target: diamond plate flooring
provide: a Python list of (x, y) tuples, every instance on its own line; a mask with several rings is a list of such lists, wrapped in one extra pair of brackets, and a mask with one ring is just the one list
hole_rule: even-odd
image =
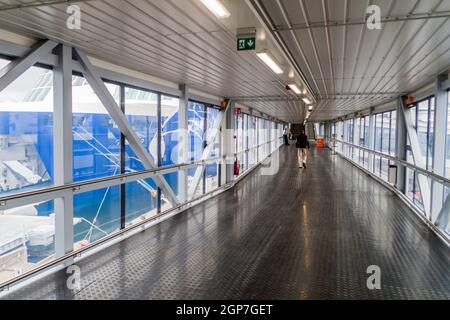
[[(346, 161), (327, 150), (312, 151), (307, 170), (298, 169), (295, 150), (292, 146), (281, 148), (280, 172), (272, 176), (261, 175), (261, 167), (256, 170), (233, 189), (226, 192), (163, 223), (92, 256), (78, 264), (81, 268), (82, 288), (76, 292), (66, 289), (66, 272), (58, 272), (6, 297), (8, 299), (450, 299), (450, 249), (432, 232), (392, 193)], [(381, 290), (368, 291), (366, 270), (371, 264), (381, 267)]]

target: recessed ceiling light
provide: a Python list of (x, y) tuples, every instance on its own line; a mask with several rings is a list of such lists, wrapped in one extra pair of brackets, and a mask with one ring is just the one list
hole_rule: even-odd
[(313, 111), (313, 108), (315, 107), (311, 106), (309, 107), (309, 111)]
[(201, 1), (216, 17), (221, 18), (226, 18), (230, 17), (230, 13), (222, 3), (218, 0), (201, 0)]
[(305, 103), (309, 105), (310, 103), (311, 105), (311, 100), (310, 100), (306, 97), (302, 99)]
[(268, 66), (272, 69), (272, 71), (276, 73), (277, 74), (282, 74), (283, 72), (283, 70), (281, 68), (275, 61), (271, 56), (269, 53), (265, 52), (259, 52), (261, 53), (257, 53), (258, 57)]
[(298, 88), (296, 84), (290, 84), (289, 87), (294, 93), (298, 95), (301, 94), (301, 90)]

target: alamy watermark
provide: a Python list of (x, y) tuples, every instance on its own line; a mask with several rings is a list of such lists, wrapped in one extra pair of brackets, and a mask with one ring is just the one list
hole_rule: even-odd
[(367, 288), (370, 290), (381, 290), (381, 268), (376, 265), (372, 265), (367, 268), (367, 274), (371, 275), (367, 278)]
[(66, 12), (69, 16), (66, 20), (66, 27), (71, 30), (80, 30), (81, 28), (81, 10), (79, 6), (77, 5), (71, 5), (67, 7)]
[(82, 286), (81, 285), (81, 269), (79, 266), (75, 265), (70, 265), (66, 270), (66, 274), (69, 275), (67, 279), (66, 284), (67, 288), (72, 291), (80, 291)]
[(367, 20), (366, 24), (368, 29), (371, 30), (380, 30), (382, 29), (381, 20), (381, 8), (377, 5), (370, 5), (367, 9), (366, 11), (367, 15)]

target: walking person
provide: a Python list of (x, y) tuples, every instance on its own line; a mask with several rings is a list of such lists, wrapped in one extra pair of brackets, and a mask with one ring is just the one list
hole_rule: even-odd
[(287, 146), (290, 145), (288, 139), (288, 131), (286, 126), (284, 126), (283, 135), (284, 140), (284, 144)]
[(302, 167), (306, 169), (307, 167), (306, 163), (307, 161), (308, 150), (310, 149), (310, 146), (307, 135), (305, 133), (303, 129), (298, 137), (297, 136), (296, 146), (298, 150), (298, 157), (299, 165), (300, 169)]

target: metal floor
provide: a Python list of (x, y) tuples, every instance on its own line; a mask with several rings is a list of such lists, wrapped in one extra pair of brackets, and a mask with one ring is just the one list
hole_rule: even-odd
[[(66, 289), (66, 272), (59, 272), (7, 297), (11, 299), (450, 299), (450, 249), (436, 236), (388, 190), (338, 156), (332, 156), (329, 150), (312, 151), (307, 171), (297, 168), (295, 147), (282, 147), (280, 172), (274, 176), (261, 176), (259, 168), (231, 190), (136, 236), (120, 243), (79, 263), (82, 273), (82, 291), (74, 292)], [(372, 264), (381, 267), (382, 290), (368, 291), (366, 268)]]

